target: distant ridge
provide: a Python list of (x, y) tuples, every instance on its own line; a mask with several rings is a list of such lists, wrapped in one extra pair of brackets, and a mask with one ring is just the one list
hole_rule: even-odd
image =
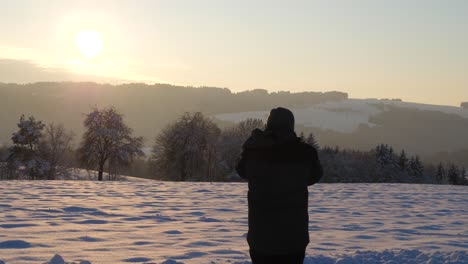
[(468, 153), (468, 110), (461, 107), (432, 105), (406, 102), (396, 99), (349, 99), (347, 93), (334, 91), (330, 92), (270, 92), (260, 89), (235, 93), (226, 88), (181, 86), (166, 84), (153, 84), (132, 83), (115, 85), (90, 82), (38, 82), (40, 83), (22, 84), (0, 83), (0, 144), (8, 144), (21, 114), (32, 115), (46, 122), (63, 123), (67, 129), (73, 130), (77, 136), (76, 143), (81, 139), (83, 115), (89, 112), (92, 107), (115, 106), (124, 116), (135, 135), (144, 136), (146, 146), (151, 146), (156, 135), (165, 126), (176, 119), (185, 112), (201, 112), (214, 118), (220, 126), (228, 126), (241, 119), (250, 117), (265, 118), (271, 108), (281, 106), (291, 108), (296, 114), (298, 131), (314, 132), (321, 145), (337, 146), (355, 149), (367, 150), (381, 143), (389, 144), (398, 149), (404, 149), (411, 153), (429, 157), (450, 157), (451, 153)]
[(268, 109), (278, 105), (289, 106), (303, 106), (330, 101), (338, 101), (348, 98), (347, 93), (337, 92), (305, 92), (295, 93), (285, 92), (269, 93), (265, 90), (259, 89), (236, 93), (232, 93), (228, 88), (206, 87), (193, 87), (164, 84), (157, 84), (151, 85), (140, 83), (132, 83), (115, 85), (90, 82), (39, 82), (27, 84), (0, 83), (0, 121), (2, 125), (0, 132), (0, 141), (7, 142), (21, 114), (34, 115), (39, 119), (49, 122), (63, 123), (67, 127), (81, 134), (82, 128), (83, 114), (89, 112), (92, 107), (96, 106), (100, 107), (113, 105), (126, 116), (130, 125), (136, 133), (150, 140), (164, 126), (185, 112), (199, 111), (208, 114), (213, 114), (230, 112), (253, 111)]

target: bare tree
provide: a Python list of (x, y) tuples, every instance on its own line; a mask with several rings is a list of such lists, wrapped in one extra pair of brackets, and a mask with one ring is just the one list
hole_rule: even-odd
[(162, 178), (182, 181), (191, 180), (215, 180), (219, 174), (218, 167), (219, 156), (217, 153), (217, 145), (221, 131), (214, 122), (209, 119), (204, 117), (202, 113), (197, 112), (193, 114), (189, 113), (185, 113), (177, 122), (168, 125), (157, 137), (152, 152), (153, 170), (159, 174)]
[(95, 108), (91, 113), (87, 114), (84, 123), (86, 129), (78, 152), (80, 161), (88, 168), (97, 168), (98, 172), (98, 180), (102, 182), (105, 165), (112, 161), (113, 165), (117, 164), (123, 166), (131, 163), (135, 157), (144, 155), (142, 150), (143, 142), (143, 137), (132, 137), (132, 129), (125, 124), (123, 120), (123, 116), (112, 107), (101, 109)]
[(41, 139), (39, 150), (42, 156), (49, 164), (50, 168), (47, 175), (47, 179), (56, 179), (57, 176), (66, 176), (68, 175), (73, 163), (73, 157), (72, 142), (74, 135), (72, 131), (66, 131), (62, 124), (58, 124), (51, 123), (45, 127), (45, 130)]
[(236, 164), (241, 152), (242, 145), (247, 139), (251, 134), (254, 129), (259, 129), (264, 127), (264, 123), (261, 119), (257, 119), (249, 118), (233, 126), (226, 129), (222, 132), (219, 146), (221, 158), (221, 163), (224, 173), (228, 175), (234, 173)]

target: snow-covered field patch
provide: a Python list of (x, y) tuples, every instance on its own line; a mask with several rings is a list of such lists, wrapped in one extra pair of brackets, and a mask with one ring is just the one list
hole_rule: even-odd
[[(247, 223), (246, 183), (179, 183), (142, 180), (136, 181), (102, 182), (80, 181), (0, 181), (0, 260), (6, 263), (45, 263), (52, 259), (78, 263), (85, 261), (98, 263), (249, 263), (248, 250), (245, 239)], [(311, 238), (305, 263), (468, 263), (468, 188), (460, 186), (382, 184), (319, 184), (310, 188), (310, 234)]]
[[(390, 106), (394, 107), (423, 110), (426, 111), (435, 111), (450, 114), (454, 114), (468, 119), (468, 110), (459, 107), (432, 105), (385, 100), (369, 99), (347, 99), (339, 101), (332, 101), (313, 105), (306, 107), (290, 107), (294, 114), (296, 123), (308, 127), (317, 127), (326, 130), (331, 130), (344, 133), (349, 133), (353, 132), (361, 125), (366, 125), (371, 127), (376, 125), (369, 121), (370, 117), (375, 116), (387, 110)], [(263, 111), (242, 112), (234, 113), (226, 113), (214, 115), (214, 117), (220, 120), (236, 123), (251, 118), (261, 119), (266, 121), (269, 114), (270, 108)]]

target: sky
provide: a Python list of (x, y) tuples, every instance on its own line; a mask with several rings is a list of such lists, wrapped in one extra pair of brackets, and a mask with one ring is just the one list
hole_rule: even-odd
[[(461, 101), (468, 101), (468, 1), (460, 0), (387, 0), (367, 0), (279, 1), (247, 0), (225, 1), (221, 0), (165, 1), (150, 0), (124, 1), (0, 0), (0, 82), (21, 82), (75, 80), (79, 81), (88, 80), (102, 82), (160, 82), (181, 85), (226, 87), (235, 92), (259, 88), (275, 91), (345, 91), (353, 98), (400, 98), (406, 101), (434, 104), (459, 105)], [(77, 34), (84, 31), (98, 32), (102, 40), (102, 49), (93, 57), (85, 56), (76, 42)]]

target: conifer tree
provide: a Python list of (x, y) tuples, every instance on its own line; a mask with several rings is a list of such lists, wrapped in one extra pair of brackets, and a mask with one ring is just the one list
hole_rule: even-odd
[(390, 164), (394, 163), (394, 159), (393, 148), (392, 148), (385, 144), (380, 144), (375, 148), (377, 161), (381, 166), (382, 168), (385, 167)]
[(313, 134), (314, 133), (309, 133), (309, 134), (306, 140), (306, 143), (312, 146), (319, 151), (320, 147), (318, 143)]
[(423, 176), (424, 168), (419, 158), (419, 156), (414, 156), (416, 157), (411, 157), (409, 167), (410, 165), (411, 175), (415, 177), (414, 181), (418, 182), (422, 180), (421, 177)]
[(452, 164), (449, 169), (447, 174), (448, 180), (450, 184), (455, 185), (459, 184), (458, 177), (459, 179), (459, 172), (458, 168), (454, 165)]
[(445, 171), (444, 167), (442, 163), (439, 163), (438, 167), (437, 168), (436, 179), (437, 183), (442, 183), (442, 182), (445, 177)]
[(466, 172), (465, 166), (464, 168), (463, 166), (460, 172), (460, 184), (464, 185), (468, 185), (468, 181), (466, 177), (467, 177)]
[(13, 134), (12, 139), (14, 145), (10, 149), (10, 155), (7, 162), (10, 169), (15, 170), (21, 170), (23, 174), (29, 176), (31, 180), (44, 178), (50, 167), (48, 162), (41, 157), (40, 152), (40, 143), (45, 125), (42, 121), (38, 121), (32, 116), (27, 118), (23, 115), (22, 115), (18, 124), (19, 130)]
[(405, 151), (403, 150), (402, 150), (399, 156), (398, 161), (398, 165), (400, 169), (401, 170), (403, 171), (407, 169), (408, 161), (408, 159)]

